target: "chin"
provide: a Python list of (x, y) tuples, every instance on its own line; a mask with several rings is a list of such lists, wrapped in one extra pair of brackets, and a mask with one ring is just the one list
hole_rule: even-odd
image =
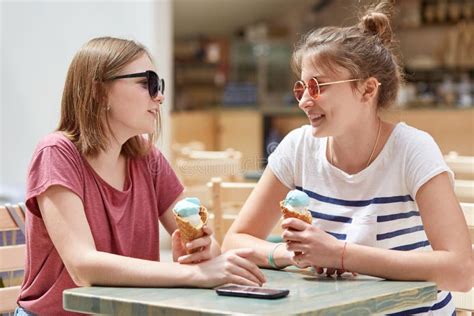
[(325, 131), (321, 129), (316, 127), (312, 127), (312, 132), (311, 130), (313, 137), (320, 138), (329, 136), (328, 134), (324, 132)]
[(155, 133), (155, 127), (156, 129), (154, 122), (153, 124), (146, 126), (142, 126), (141, 130), (141, 134), (151, 134)]
[(142, 135), (145, 134), (154, 134), (155, 132), (155, 130), (153, 129), (148, 129), (146, 130), (145, 130), (141, 133)]

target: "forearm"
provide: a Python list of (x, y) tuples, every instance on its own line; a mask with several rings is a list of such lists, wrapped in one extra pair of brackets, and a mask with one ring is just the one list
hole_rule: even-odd
[(73, 266), (71, 275), (76, 283), (81, 286), (96, 285), (121, 286), (167, 287), (184, 286), (199, 286), (197, 281), (193, 272), (194, 267), (190, 265), (183, 265), (171, 262), (161, 262), (128, 257), (97, 251), (91, 251), (86, 254), (77, 262)]
[(219, 244), (215, 239), (214, 237), (211, 237), (212, 242), (211, 243), (210, 250), (213, 258), (219, 256), (221, 253), (221, 248)]
[[(470, 280), (469, 276), (472, 275), (472, 256), (468, 255), (464, 256), (457, 255), (456, 253), (447, 251), (418, 252), (410, 251), (399, 251), (382, 249), (352, 244), (347, 244), (344, 256), (344, 268), (347, 270), (388, 279), (401, 280), (423, 280), (435, 282), (439, 289), (445, 290), (464, 291), (468, 290), (472, 285), (468, 284)], [(340, 263), (336, 267), (341, 267)]]
[(248, 234), (238, 233), (231, 233), (226, 236), (222, 248), (224, 252), (231, 249), (246, 248), (251, 248), (255, 250), (255, 255), (251, 259), (254, 263), (261, 267), (269, 268), (271, 266), (268, 261), (269, 254), (274, 251), (273, 256), (275, 264), (279, 267), (284, 267), (292, 264), (291, 259), (291, 254), (286, 249), (286, 245), (281, 245), (275, 249), (276, 243), (266, 241)]

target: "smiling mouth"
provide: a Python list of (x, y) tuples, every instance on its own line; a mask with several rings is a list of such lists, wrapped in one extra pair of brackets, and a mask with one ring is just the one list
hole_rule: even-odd
[(325, 115), (323, 114), (317, 114), (313, 115), (308, 115), (309, 120), (313, 123), (315, 123), (320, 122), (324, 117), (325, 119)]

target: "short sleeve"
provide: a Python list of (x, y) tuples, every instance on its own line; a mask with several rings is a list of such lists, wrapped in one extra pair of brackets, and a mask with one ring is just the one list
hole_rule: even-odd
[(442, 154), (438, 146), (432, 137), (428, 134), (424, 132), (419, 131), (408, 146), (407, 152), (406, 163), (405, 176), (408, 188), (412, 197), (415, 198), (419, 189), (432, 178), (444, 172), (447, 172), (452, 185), (454, 188), (454, 175), (445, 162)]
[(296, 147), (298, 140), (303, 132), (303, 128), (299, 128), (294, 130), (287, 134), (277, 147), (273, 153), (269, 156), (268, 161), (268, 166), (283, 185), (290, 189), (295, 189), (295, 175), (296, 153)]
[(153, 148), (149, 162), (149, 166), (153, 179), (157, 198), (158, 206), (159, 216), (163, 215), (184, 190), (184, 188), (173, 169), (171, 167), (169, 163), (162, 153), (157, 148)]
[(84, 193), (83, 180), (80, 164), (76, 159), (80, 159), (76, 155), (65, 148), (55, 145), (43, 147), (36, 151), (31, 161), (28, 173), (27, 180), (26, 205), (35, 216), (42, 217), (36, 199), (37, 196), (43, 193), (50, 187), (56, 185), (62, 186), (72, 191), (83, 200)]

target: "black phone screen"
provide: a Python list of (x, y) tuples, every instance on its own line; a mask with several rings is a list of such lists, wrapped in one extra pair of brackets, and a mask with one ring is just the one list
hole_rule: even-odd
[(228, 285), (215, 289), (218, 295), (230, 296), (247, 297), (267, 299), (272, 299), (286, 297), (289, 293), (289, 289), (283, 289), (265, 288), (248, 286), (232, 285)]

